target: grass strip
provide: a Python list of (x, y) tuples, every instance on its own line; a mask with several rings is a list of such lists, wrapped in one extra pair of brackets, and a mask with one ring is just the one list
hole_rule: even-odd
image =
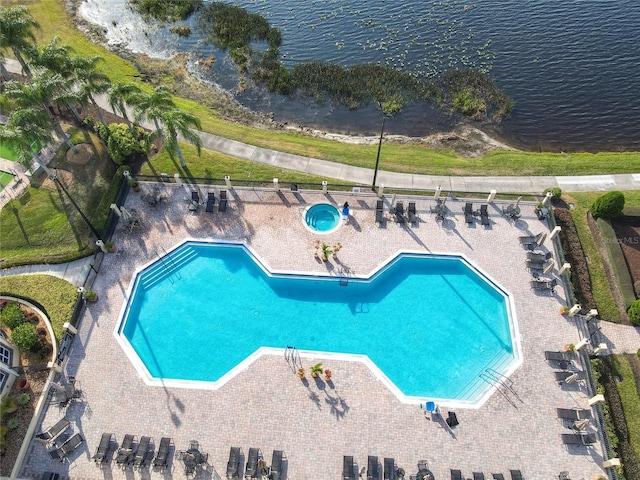
[(615, 382), (620, 397), (628, 431), (628, 440), (636, 455), (640, 460), (640, 397), (631, 365), (628, 359), (623, 355), (615, 355), (609, 358), (620, 380)]

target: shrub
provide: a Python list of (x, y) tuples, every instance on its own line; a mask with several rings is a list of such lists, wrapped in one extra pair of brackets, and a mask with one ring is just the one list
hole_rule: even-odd
[(25, 316), (17, 302), (11, 302), (4, 308), (0, 314), (0, 321), (6, 326), (10, 329), (13, 330), (23, 323)]
[(18, 427), (19, 423), (17, 417), (13, 416), (8, 419), (6, 423), (6, 427), (9, 429), (14, 429)]
[(640, 300), (637, 300), (632, 303), (627, 312), (632, 323), (637, 326), (640, 326)]
[(561, 188), (557, 187), (549, 187), (551, 188), (546, 188), (543, 193), (544, 193), (545, 197), (548, 192), (551, 192), (553, 201), (554, 200), (558, 200), (561, 198), (562, 192)]
[(106, 142), (109, 153), (117, 165), (121, 165), (127, 158), (133, 155), (140, 154), (144, 152), (145, 137), (144, 130), (139, 127), (133, 127), (133, 130), (123, 123), (114, 123), (109, 124), (108, 135)]
[(623, 193), (618, 191), (611, 191), (597, 198), (591, 206), (590, 209), (592, 215), (595, 219), (600, 218), (611, 218), (621, 214), (625, 203), (625, 198)]
[(28, 393), (24, 392), (16, 396), (15, 401), (17, 405), (23, 406), (27, 404), (28, 404), (31, 399), (30, 395)]
[(11, 341), (22, 350), (28, 350), (38, 343), (38, 338), (35, 326), (31, 324), (27, 323), (23, 323), (14, 329), (11, 334)]

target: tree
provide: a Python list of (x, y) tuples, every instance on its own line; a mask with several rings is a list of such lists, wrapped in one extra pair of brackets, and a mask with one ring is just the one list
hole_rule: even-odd
[(11, 7), (0, 7), (0, 50), (10, 48), (18, 61), (21, 65), (24, 73), (28, 78), (31, 78), (31, 72), (29, 67), (23, 58), (23, 54), (31, 57), (36, 39), (33, 30), (34, 28), (40, 30), (40, 26), (36, 20), (32, 17), (27, 7), (23, 5), (18, 5)]
[(127, 104), (132, 104), (132, 99), (137, 95), (141, 94), (140, 88), (132, 84), (117, 82), (111, 85), (107, 92), (107, 96), (109, 104), (112, 110), (122, 116), (129, 128), (133, 132), (133, 126), (127, 114)]
[(134, 108), (134, 121), (137, 123), (144, 119), (153, 121), (157, 132), (161, 132), (161, 128), (159, 121), (163, 113), (175, 107), (170, 91), (164, 86), (158, 86), (149, 94), (142, 92), (132, 95), (131, 98)]
[[(164, 146), (168, 151), (170, 155), (177, 154), (182, 167), (187, 167), (179, 145), (178, 138), (178, 134), (182, 136), (186, 141), (195, 145), (199, 156), (201, 152), (202, 142), (199, 136), (189, 128), (191, 127), (202, 128), (198, 118), (190, 113), (178, 108), (174, 108), (161, 115), (161, 122), (164, 127), (161, 131)], [(154, 136), (159, 131), (156, 131), (149, 136), (147, 140), (149, 145)]]
[(83, 105), (87, 101), (93, 105), (102, 124), (107, 128), (107, 124), (93, 95), (106, 93), (110, 86), (109, 78), (103, 73), (98, 71), (96, 65), (103, 60), (100, 56), (86, 57), (76, 56), (71, 59), (72, 69), (79, 100)]
[(13, 111), (6, 125), (0, 125), (0, 142), (9, 144), (18, 151), (18, 161), (27, 167), (32, 159), (42, 166), (46, 173), (51, 176), (51, 172), (48, 168), (45, 161), (41, 157), (39, 151), (33, 146), (39, 143), (43, 145), (51, 141), (51, 134), (52, 126), (48, 115), (42, 110), (31, 108), (24, 108)]

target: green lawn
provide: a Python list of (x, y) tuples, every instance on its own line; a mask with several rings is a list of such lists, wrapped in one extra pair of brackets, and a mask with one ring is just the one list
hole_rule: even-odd
[(4, 172), (0, 171), (0, 190), (4, 189), (13, 179), (14, 175)]
[(616, 385), (620, 396), (629, 434), (629, 440), (637, 457), (640, 458), (640, 400), (639, 389), (636, 384), (636, 380), (630, 363), (626, 356), (620, 355), (613, 355), (610, 359), (621, 380)]

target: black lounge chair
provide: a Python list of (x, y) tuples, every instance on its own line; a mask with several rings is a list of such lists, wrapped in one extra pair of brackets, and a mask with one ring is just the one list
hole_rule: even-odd
[(476, 221), (475, 220), (473, 213), (473, 207), (472, 203), (468, 202), (466, 202), (464, 207), (463, 210), (465, 218), (465, 222), (468, 224), (472, 224)]
[(503, 474), (499, 473), (498, 474), (494, 473), (493, 475), (492, 473), (493, 480), (505, 480), (505, 478)]
[(552, 254), (551, 252), (541, 253), (531, 252), (527, 252), (527, 260), (537, 261), (539, 262), (543, 262), (552, 258)]
[(122, 465), (128, 465), (133, 459), (135, 452), (134, 446), (135, 436), (130, 434), (126, 434), (120, 447), (117, 452), (116, 463)]
[(248, 457), (245, 470), (245, 478), (258, 478), (258, 461), (262, 456), (259, 448), (250, 448), (249, 450)]
[(393, 458), (389, 458), (385, 457), (384, 460), (384, 480), (395, 480), (396, 477), (395, 472), (395, 459)]
[(450, 470), (451, 474), (451, 480), (464, 480), (464, 478), (460, 470)]
[(142, 436), (139, 443), (136, 451), (133, 457), (132, 464), (137, 467), (142, 467), (147, 466), (150, 462), (153, 454), (153, 450), (149, 448), (151, 443), (151, 438), (148, 436)]
[(563, 361), (567, 362), (571, 362), (573, 358), (574, 354), (568, 351), (544, 351), (545, 360), (550, 361), (555, 361), (559, 362)]
[(378, 467), (378, 457), (376, 456), (368, 456), (367, 476), (367, 480), (377, 480), (379, 476)]
[(535, 260), (527, 259), (526, 262), (526, 267), (531, 270), (544, 270), (550, 265), (553, 263), (553, 260)]
[(376, 203), (376, 210), (375, 219), (376, 223), (382, 224), (384, 219), (383, 216), (383, 201), (379, 199)]
[(67, 429), (70, 424), (70, 420), (63, 418), (54, 425), (45, 431), (36, 435), (35, 440), (45, 444), (45, 445), (53, 443), (57, 437), (58, 437)]
[(485, 480), (485, 478), (484, 473), (480, 472), (473, 472), (473, 480)]
[(355, 480), (356, 478), (353, 456), (343, 456), (343, 470), (342, 474), (343, 476), (343, 480)]
[(198, 203), (200, 202), (199, 193), (198, 191), (192, 191), (191, 196), (191, 200), (194, 202)]
[(155, 457), (153, 463), (155, 469), (163, 470), (167, 467), (170, 447), (171, 445), (171, 438), (167, 437), (162, 437), (159, 446), (158, 451)]
[(558, 283), (557, 279), (555, 278), (549, 281), (541, 280), (534, 280), (530, 281), (530, 286), (533, 290), (543, 292), (553, 292)]
[(586, 380), (587, 377), (585, 372), (562, 371), (558, 372), (554, 372), (555, 380), (561, 384), (564, 383), (568, 384), (572, 384), (578, 381), (582, 380)]
[(484, 204), (480, 206), (480, 215), (481, 225), (486, 226), (492, 225), (489, 219), (488, 209), (488, 205)]
[(447, 425), (452, 429), (454, 429), (459, 423), (457, 416), (455, 412), (449, 411), (448, 413), (448, 417), (446, 420)]
[(416, 206), (415, 202), (409, 202), (408, 207), (408, 222), (414, 225), (416, 224), (418, 219), (417, 218)]
[(594, 444), (597, 440), (595, 434), (561, 434), (562, 441), (564, 445), (579, 445), (588, 446)]
[(229, 479), (239, 478), (240, 458), (240, 454), (241, 452), (239, 447), (231, 447), (230, 450), (229, 459), (227, 465), (226, 477)]
[(573, 420), (571, 421), (590, 419), (592, 418), (591, 409), (571, 409), (557, 408), (557, 414), (558, 418), (568, 420)]
[(524, 480), (524, 478), (520, 470), (510, 470), (511, 479), (514, 480)]
[(273, 450), (272, 458), (269, 479), (272, 480), (280, 480), (282, 473), (283, 455), (283, 451), (279, 450)]
[(224, 212), (226, 211), (228, 199), (227, 198), (227, 191), (225, 190), (221, 190), (220, 193), (220, 199), (218, 211), (220, 212)]
[(92, 458), (96, 463), (107, 463), (109, 460), (108, 455), (113, 446), (116, 445), (114, 435), (113, 433), (103, 433), (98, 447), (97, 448), (96, 452)]
[(532, 243), (539, 244), (543, 237), (544, 234), (545, 233), (541, 232), (534, 236), (529, 235), (518, 237), (520, 244), (525, 245), (531, 244)]
[(405, 223), (404, 210), (404, 206), (402, 201), (398, 201), (397, 203), (396, 201), (396, 206), (394, 212), (394, 219), (396, 223)]
[(205, 211), (209, 213), (213, 213), (214, 209), (215, 201), (215, 196), (214, 192), (208, 192), (208, 196)]
[(57, 448), (48, 452), (50, 458), (63, 462), (73, 452), (84, 442), (84, 438), (79, 434), (81, 433), (76, 433)]

